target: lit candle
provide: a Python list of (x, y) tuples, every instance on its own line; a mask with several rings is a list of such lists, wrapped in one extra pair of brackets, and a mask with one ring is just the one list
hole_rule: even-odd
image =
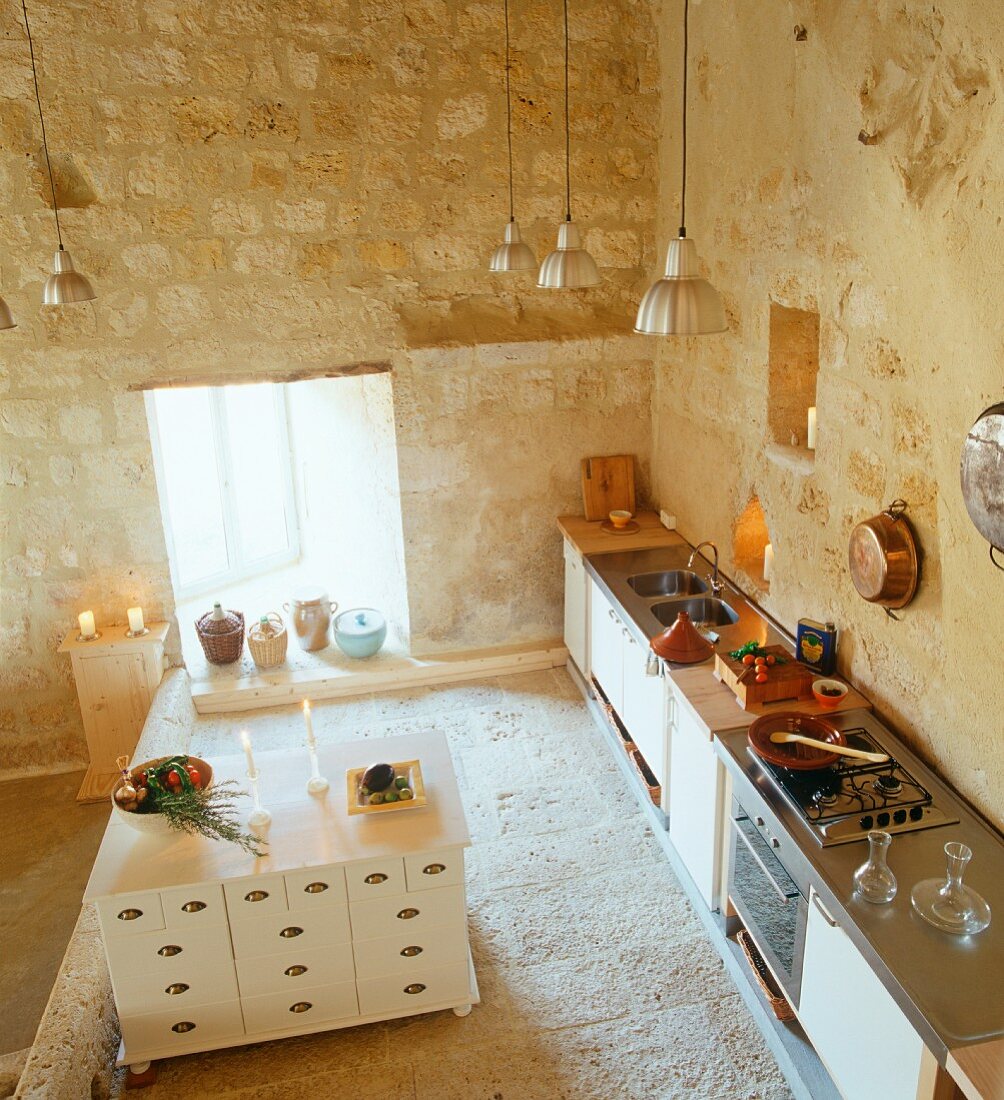
[(766, 543), (764, 553), (763, 578), (766, 582), (770, 580), (773, 567), (774, 555), (772, 544)]
[(304, 700), (303, 705), (303, 711), (306, 729), (307, 738), (307, 742), (311, 749), (316, 749), (316, 741), (313, 728), (311, 710), (309, 700)]
[(816, 436), (817, 414), (816, 406), (808, 408), (807, 437), (807, 448), (813, 451), (816, 447)]
[(80, 635), (86, 639), (92, 638), (96, 633), (95, 619), (92, 611), (88, 610), (79, 614), (78, 619)]
[(144, 629), (144, 621), (142, 607), (134, 607), (127, 609), (127, 614), (130, 631), (134, 634), (142, 633)]
[(246, 758), (248, 773), (249, 776), (256, 776), (256, 771), (255, 762), (253, 756), (250, 738), (247, 730), (241, 730), (241, 740)]

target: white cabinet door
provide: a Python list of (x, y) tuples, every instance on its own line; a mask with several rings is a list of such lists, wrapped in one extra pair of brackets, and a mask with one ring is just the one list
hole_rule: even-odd
[(592, 677), (596, 679), (607, 698), (619, 715), (623, 715), (623, 667), (624, 627), (610, 603), (594, 581), (590, 577), (590, 668)]
[(915, 1100), (924, 1048), (923, 1042), (845, 932), (827, 911), (813, 890), (810, 900), (799, 1007), (801, 1024), (845, 1100)]
[(587, 576), (581, 555), (566, 542), (564, 548), (565, 574), (564, 641), (573, 662), (585, 678), (589, 678), (588, 655), (588, 597)]
[(721, 866), (721, 837), (723, 813), (724, 771), (714, 751), (711, 738), (685, 704), (675, 700), (674, 711), (675, 716), (670, 749), (669, 837), (699, 892), (711, 909), (718, 909)]
[(666, 681), (663, 677), (647, 675), (646, 669), (649, 650), (637, 643), (632, 635), (625, 639), (623, 655), (623, 712), (621, 716), (634, 742), (664, 790), (667, 777), (667, 755), (668, 745), (665, 708)]

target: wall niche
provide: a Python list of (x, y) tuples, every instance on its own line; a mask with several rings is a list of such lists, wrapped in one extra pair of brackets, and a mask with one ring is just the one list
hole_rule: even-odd
[(816, 405), (816, 388), (819, 360), (819, 312), (787, 307), (771, 301), (770, 306), (769, 329), (768, 430), (772, 442), (782, 447), (794, 446), (801, 451), (807, 451), (808, 410)]
[(769, 568), (765, 571), (765, 555), (771, 539), (764, 511), (758, 497), (754, 495), (736, 521), (733, 528), (733, 560), (735, 567), (745, 575), (757, 590), (768, 593), (770, 587)]

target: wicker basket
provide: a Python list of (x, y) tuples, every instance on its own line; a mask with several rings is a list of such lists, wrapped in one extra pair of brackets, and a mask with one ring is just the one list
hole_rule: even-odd
[(272, 611), (262, 618), (249, 629), (247, 635), (249, 651), (257, 667), (268, 668), (276, 666), (284, 662), (286, 655), (288, 640), (288, 634), (282, 618), (278, 612)]
[(215, 664), (228, 664), (239, 660), (243, 652), (244, 636), (244, 617), (242, 612), (228, 610), (223, 613), (223, 619), (213, 619), (213, 612), (207, 612), (196, 621), (195, 628), (207, 660)]
[(737, 939), (753, 972), (755, 978), (777, 1019), (781, 1021), (792, 1021), (795, 1017), (795, 1013), (776, 981), (747, 930), (743, 929), (737, 933)]

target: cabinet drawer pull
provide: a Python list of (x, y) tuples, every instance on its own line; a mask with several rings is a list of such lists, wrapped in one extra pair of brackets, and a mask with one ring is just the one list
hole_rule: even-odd
[(157, 954), (162, 957), (173, 957), (182, 953), (183, 948), (179, 945), (169, 944), (158, 949)]
[(132, 908), (128, 908), (116, 914), (118, 919), (124, 921), (131, 921), (141, 918), (144, 914), (142, 910)]
[(171, 1030), (176, 1033), (180, 1034), (184, 1034), (195, 1030), (196, 1024), (190, 1021), (183, 1021), (177, 1023), (172, 1026)]
[(608, 615), (610, 619), (616, 621), (616, 614), (612, 608), (608, 610)]
[(374, 873), (367, 876), (364, 880), (365, 884), (373, 885), (380, 884), (388, 880), (388, 875), (381, 873)]
[(291, 977), (298, 977), (304, 974), (308, 971), (308, 967), (301, 965), (292, 965), (284, 970), (285, 975)]
[(423, 874), (432, 876), (433, 875), (437, 875), (443, 873), (446, 869), (445, 865), (438, 863), (433, 863), (423, 868)]
[(244, 899), (246, 902), (255, 903), (266, 900), (270, 896), (268, 892), (263, 890), (253, 890), (245, 895)]
[(207, 908), (207, 904), (201, 901), (194, 900), (186, 903), (182, 906), (182, 911), (188, 914), (196, 913), (206, 909)]
[(289, 939), (297, 937), (303, 934), (303, 929), (296, 926), (291, 926), (283, 929), (279, 932), (280, 937)]
[(318, 894), (325, 891), (329, 888), (328, 883), (317, 881), (310, 883), (304, 887), (304, 892), (311, 894)]
[(290, 1006), (289, 1010), (290, 1012), (300, 1014), (309, 1011), (312, 1007), (312, 1003), (308, 1002), (297, 1002)]
[(409, 958), (417, 956), (423, 952), (423, 948), (420, 946), (416, 946), (408, 946), (400, 951), (400, 956)]
[(184, 983), (174, 983), (165, 988), (165, 993), (169, 995), (179, 995), (185, 992), (190, 988), (188, 984)]
[(423, 983), (412, 983), (405, 987), (403, 991), (407, 994), (414, 995), (421, 993), (427, 988)]
[(420, 910), (413, 908), (405, 908), (397, 913), (397, 919), (408, 920), (412, 919), (420, 914)]
[(820, 901), (818, 894), (813, 893), (812, 899), (815, 906), (830, 927), (837, 928), (839, 927), (838, 921), (831, 916)]

